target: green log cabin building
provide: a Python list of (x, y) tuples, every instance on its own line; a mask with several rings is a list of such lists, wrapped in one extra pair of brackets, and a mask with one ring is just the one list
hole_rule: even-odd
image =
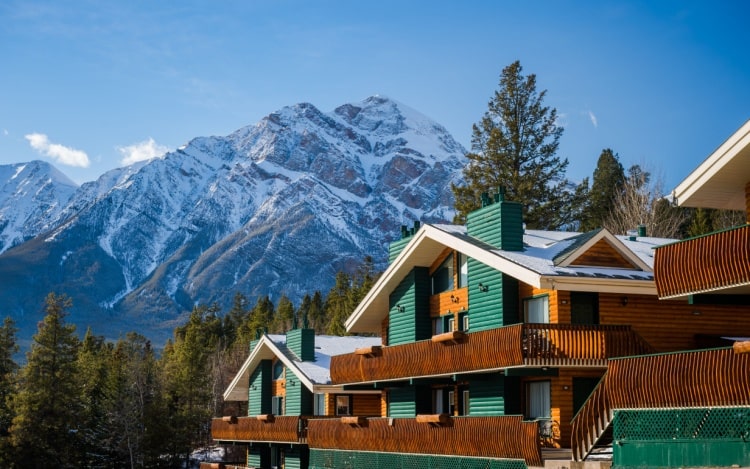
[[(363, 393), (380, 403), (377, 414), (354, 411), (343, 418), (311, 418), (305, 420), (306, 461), (309, 468), (491, 468), (581, 465), (597, 455), (617, 467), (750, 466), (750, 354), (744, 352), (750, 332), (750, 234), (747, 226), (683, 242), (649, 237), (643, 229), (621, 236), (602, 229), (587, 233), (524, 230), (520, 206), (498, 194), (484, 198), (483, 207), (468, 215), (466, 226), (417, 224), (390, 246), (390, 265), (345, 323), (349, 333), (377, 333), (380, 341), (330, 357), (330, 383), (344, 393)], [(734, 209), (741, 199), (750, 220), (750, 122), (721, 147), (675, 191), (679, 204)], [(255, 458), (250, 467), (272, 467)], [(732, 203), (719, 203), (721, 190)]]

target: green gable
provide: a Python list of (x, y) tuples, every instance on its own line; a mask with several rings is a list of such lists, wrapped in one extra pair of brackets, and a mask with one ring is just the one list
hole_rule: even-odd
[(415, 267), (401, 282), (398, 286), (389, 296), (389, 320), (388, 345), (393, 345), (409, 343), (419, 340), (431, 338), (431, 321), (429, 313), (430, 280), (428, 268), (424, 267)]

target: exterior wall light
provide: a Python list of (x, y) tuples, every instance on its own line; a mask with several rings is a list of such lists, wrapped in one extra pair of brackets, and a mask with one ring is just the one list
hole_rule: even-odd
[(488, 286), (483, 284), (484, 283), (479, 283), (478, 286), (479, 291), (482, 292), (487, 292), (488, 290)]
[(397, 304), (396, 307), (397, 311), (400, 312), (405, 312), (405, 307), (399, 304)]

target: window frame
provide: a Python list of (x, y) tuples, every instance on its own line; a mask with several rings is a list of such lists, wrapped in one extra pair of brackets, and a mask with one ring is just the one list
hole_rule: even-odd
[[(334, 399), (335, 407), (335, 416), (353, 416), (352, 395), (348, 394), (337, 394)], [(339, 411), (344, 407), (340, 405), (339, 399), (346, 399), (346, 414)]]
[[(542, 294), (529, 297), (523, 299), (523, 305), (524, 323), (542, 323), (546, 324), (550, 323), (550, 300), (548, 294)], [(537, 303), (539, 301), (543, 301), (544, 307), (542, 313), (543, 314), (542, 321), (529, 321), (530, 306)]]
[[(547, 420), (551, 419), (551, 380), (526, 381), (526, 405), (525, 414), (526, 418), (533, 420)], [(541, 412), (532, 412), (533, 407), (542, 407)], [(541, 415), (532, 415), (537, 413)], [(537, 396), (533, 396), (536, 392)]]

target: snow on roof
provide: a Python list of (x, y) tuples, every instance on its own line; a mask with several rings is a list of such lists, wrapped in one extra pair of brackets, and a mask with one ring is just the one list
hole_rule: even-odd
[(286, 335), (268, 335), (270, 339), (287, 358), (292, 361), (301, 373), (314, 384), (326, 385), (331, 384), (330, 369), (331, 357), (353, 352), (358, 348), (382, 344), (380, 337), (337, 336), (315, 335), (315, 361), (301, 361), (286, 346)]
[[(506, 251), (497, 249), (467, 235), (465, 226), (437, 224), (434, 227), (470, 242), (535, 273), (546, 276), (564, 276), (610, 278), (629, 278), (641, 280), (652, 280), (654, 275), (650, 272), (628, 269), (580, 266), (561, 267), (555, 264), (555, 258), (578, 243), (580, 238), (591, 235), (587, 233), (538, 230), (525, 230), (523, 237), (524, 251)], [(634, 241), (627, 236), (615, 235), (628, 249), (649, 267), (653, 267), (654, 248), (661, 245), (671, 243), (674, 239), (647, 237), (636, 237)]]

